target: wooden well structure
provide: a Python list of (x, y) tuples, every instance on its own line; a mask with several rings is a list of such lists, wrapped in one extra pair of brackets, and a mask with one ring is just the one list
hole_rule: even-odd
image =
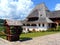
[(11, 41), (15, 41), (19, 40), (19, 37), (22, 32), (22, 27), (21, 29), (22, 24), (21, 21), (17, 20), (5, 20), (4, 25), (6, 29), (5, 33), (6, 31), (7, 40)]

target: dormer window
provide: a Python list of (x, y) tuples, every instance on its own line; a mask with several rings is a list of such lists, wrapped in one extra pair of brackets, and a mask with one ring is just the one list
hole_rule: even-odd
[(42, 15), (43, 14), (39, 15), (42, 16)]
[(38, 20), (38, 17), (32, 17), (27, 19), (29, 20), (27, 21), (34, 21)]

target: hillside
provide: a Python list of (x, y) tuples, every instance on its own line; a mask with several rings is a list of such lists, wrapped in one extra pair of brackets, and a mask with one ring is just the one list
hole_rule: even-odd
[(4, 24), (4, 20), (2, 19), (0, 19), (0, 26), (4, 25), (3, 22)]

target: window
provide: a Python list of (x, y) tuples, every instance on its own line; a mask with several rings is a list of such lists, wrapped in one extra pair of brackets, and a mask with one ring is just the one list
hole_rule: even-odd
[(34, 21), (38, 20), (38, 17), (32, 17), (27, 19), (29, 20), (27, 21)]
[(42, 15), (43, 14), (39, 15), (42, 16)]
[(30, 26), (30, 24), (27, 24), (27, 26)]
[(40, 24), (39, 25), (40, 27)]
[(44, 27), (44, 24), (41, 25)]
[(36, 24), (32, 24), (31, 26), (36, 26)]
[(25, 24), (22, 25), (25, 26)]

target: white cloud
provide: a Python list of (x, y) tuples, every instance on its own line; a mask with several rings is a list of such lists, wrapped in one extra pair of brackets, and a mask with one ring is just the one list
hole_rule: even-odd
[(34, 6), (32, 1), (30, 0), (0, 0), (0, 18), (6, 19), (4, 18), (9, 19), (20, 19), (26, 17), (33, 7)]
[(58, 3), (57, 5), (56, 3), (55, 10), (60, 10), (60, 3)]

